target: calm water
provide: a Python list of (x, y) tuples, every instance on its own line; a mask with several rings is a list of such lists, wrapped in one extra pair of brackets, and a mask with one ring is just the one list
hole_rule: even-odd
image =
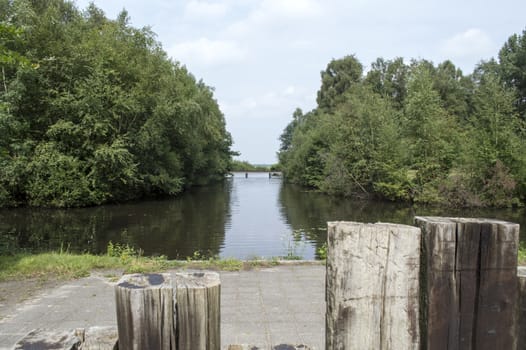
[(250, 258), (283, 256), (289, 254), (299, 255), (307, 259), (314, 258), (317, 250), (326, 240), (326, 221), (349, 220), (365, 222), (387, 222), (411, 224), (415, 215), (440, 215), (496, 218), (521, 223), (521, 239), (526, 240), (526, 221), (524, 209), (516, 210), (477, 210), (461, 211), (445, 210), (423, 207), (417, 208), (393, 203), (354, 201), (349, 199), (335, 198), (305, 190), (297, 186), (285, 184), (278, 178), (269, 179), (268, 173), (250, 173), (246, 179), (244, 173), (236, 173), (234, 177), (228, 179), (223, 183), (194, 189), (176, 198), (91, 208), (62, 210), (38, 209), (20, 209), (0, 210), (0, 252), (18, 249), (36, 250), (67, 249), (71, 251), (99, 253), (105, 252), (108, 242), (127, 244), (143, 250), (145, 255), (165, 255), (171, 258), (185, 258), (197, 251), (206, 256), (218, 255), (222, 257)]

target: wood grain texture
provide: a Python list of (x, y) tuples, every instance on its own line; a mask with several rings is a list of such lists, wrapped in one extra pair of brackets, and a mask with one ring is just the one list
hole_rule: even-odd
[(268, 347), (262, 347), (251, 345), (243, 344), (241, 345), (230, 345), (228, 346), (228, 350), (310, 350), (311, 348), (305, 345), (301, 345), (281, 344), (277, 345)]
[(517, 349), (526, 349), (526, 267), (522, 266), (518, 268), (519, 290), (519, 297), (518, 320), (518, 340)]
[(117, 340), (118, 342), (118, 332), (117, 328), (113, 327), (96, 327), (91, 327), (85, 330), (84, 335), (84, 340), (81, 349), (84, 350), (118, 350)]
[(202, 272), (198, 273), (176, 273), (175, 278), (177, 321), (177, 326), (178, 350), (220, 350), (221, 346), (220, 337), (220, 281), (218, 273), (208, 272)]
[(415, 222), (422, 230), (422, 273), (421, 277), (422, 295), (422, 303), (421, 308), (423, 317), (421, 327), (422, 332), (423, 348), (428, 350), (441, 349), (463, 350), (476, 349), (517, 349), (517, 315), (518, 297), (516, 264), (519, 234), (519, 225), (497, 220), (433, 217), (416, 217)]
[(127, 349), (131, 350), (148, 349), (154, 350), (159, 349), (167, 350), (176, 349), (175, 340), (174, 297), (170, 274), (134, 274), (123, 276), (115, 287), (115, 291), (117, 311), (117, 319), (119, 342), (119, 349)]
[(343, 349), (393, 349), (420, 349), (419, 321), (419, 293), (420, 229), (412, 226), (388, 224), (366, 224), (351, 222), (328, 222), (328, 241), (326, 295), (327, 303), (326, 326), (326, 349), (338, 350)]

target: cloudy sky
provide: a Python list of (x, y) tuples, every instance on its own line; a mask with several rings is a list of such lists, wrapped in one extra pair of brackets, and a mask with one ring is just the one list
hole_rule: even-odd
[[(315, 96), (320, 84), (320, 73), (331, 59), (353, 54), (368, 68), (377, 57), (388, 59), (403, 57), (407, 62), (412, 58), (424, 58), (438, 63), (448, 58), (466, 74), (471, 73), (477, 62), (496, 56), (500, 48), (510, 35), (522, 32), (526, 27), (526, 0), (479, 1), (468, 0), (212, 0), (94, 0), (95, 4), (112, 19), (124, 8), (128, 11), (132, 25), (137, 27), (150, 26), (170, 56), (187, 66), (194, 75), (215, 89), (215, 95), (227, 120), (227, 127), (234, 139), (234, 149), (242, 153), (239, 158), (258, 164), (275, 163), (280, 134), (297, 106), (307, 111), (315, 107)], [(85, 8), (89, 0), (77, 0), (78, 7)]]

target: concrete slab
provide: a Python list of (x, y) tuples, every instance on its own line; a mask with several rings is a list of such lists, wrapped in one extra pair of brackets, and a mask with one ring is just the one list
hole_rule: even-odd
[[(221, 326), (222, 348), (227, 349), (229, 344), (252, 344), (265, 348), (282, 343), (309, 345), (311, 349), (317, 350), (324, 349), (325, 291), (325, 267), (321, 265), (286, 265), (249, 271), (231, 272), (221, 272)], [(106, 277), (95, 274), (89, 277), (70, 282), (53, 289), (45, 291), (29, 300), (10, 309), (10, 315), (1, 315), (0, 326), (0, 349), (11, 349), (18, 340), (34, 329), (64, 330), (97, 326), (116, 326), (115, 305), (113, 288), (114, 284)]]

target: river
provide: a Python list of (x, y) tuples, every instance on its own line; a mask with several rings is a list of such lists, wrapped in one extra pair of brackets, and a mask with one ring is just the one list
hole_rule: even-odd
[(197, 252), (203, 257), (215, 256), (247, 259), (286, 256), (298, 256), (305, 259), (314, 259), (317, 255), (317, 250), (326, 241), (326, 221), (349, 220), (365, 222), (386, 222), (411, 224), (415, 215), (433, 215), (496, 218), (521, 223), (521, 240), (526, 240), (526, 214), (524, 209), (491, 209), (451, 210), (429, 207), (412, 207), (406, 204), (337, 198), (306, 190), (297, 186), (283, 183), (280, 177), (269, 178), (268, 173), (235, 173), (233, 177), (214, 185), (194, 188), (175, 198), (159, 200), (149, 200), (124, 204), (65, 210), (24, 208), (0, 210), (0, 252), (62, 250), (77, 252), (104, 253), (109, 242), (129, 245), (149, 256), (164, 255), (171, 259), (183, 259)]

